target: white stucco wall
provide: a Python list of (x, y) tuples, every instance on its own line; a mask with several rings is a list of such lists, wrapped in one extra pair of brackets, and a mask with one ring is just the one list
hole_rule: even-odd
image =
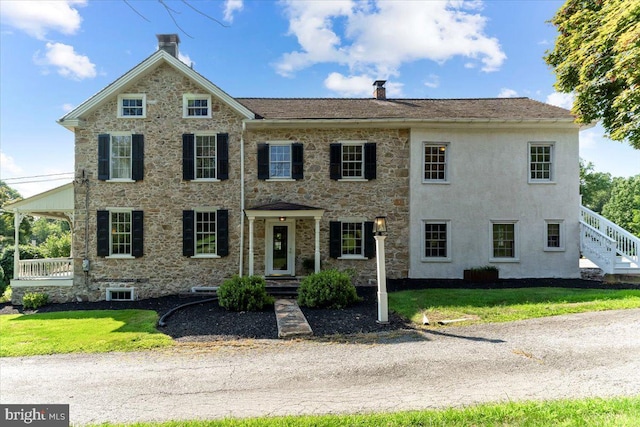
[[(527, 127), (501, 124), (495, 125), (466, 125), (435, 128), (413, 129), (411, 133), (410, 196), (410, 278), (462, 278), (464, 269), (492, 264), (500, 268), (500, 278), (519, 278), (546, 277), (569, 278), (579, 277), (579, 164), (578, 129), (572, 125)], [(424, 220), (450, 220), (450, 261), (429, 262), (424, 259)], [(491, 220), (516, 221), (518, 257), (510, 262), (492, 262)], [(423, 183), (424, 141), (448, 143), (448, 184)], [(529, 142), (554, 142), (553, 183), (529, 183)], [(545, 251), (546, 220), (563, 220), (564, 246), (563, 251)]]

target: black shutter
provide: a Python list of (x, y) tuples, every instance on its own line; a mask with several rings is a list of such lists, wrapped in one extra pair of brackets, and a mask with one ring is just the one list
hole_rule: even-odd
[(144, 136), (140, 134), (133, 134), (132, 137), (132, 179), (136, 181), (143, 180), (144, 170)]
[(182, 134), (183, 152), (183, 180), (189, 181), (194, 179), (195, 175), (194, 156), (194, 148), (195, 134)]
[(257, 149), (258, 179), (264, 180), (269, 178), (269, 145), (265, 143), (259, 143)]
[(330, 146), (330, 179), (337, 180), (342, 178), (342, 172), (341, 168), (342, 162), (342, 155), (341, 144), (337, 143), (331, 143)]
[(217, 178), (221, 180), (227, 180), (229, 177), (229, 154), (228, 133), (221, 133), (217, 135)]
[(104, 211), (100, 210), (102, 211), (97, 211), (97, 256), (109, 256), (109, 240), (110, 236), (109, 229), (109, 211)]
[(217, 230), (216, 234), (217, 246), (217, 255), (221, 256), (229, 256), (229, 238), (228, 215), (228, 210), (217, 210)]
[(110, 134), (99, 134), (98, 137), (98, 180), (108, 180), (110, 176)]
[(292, 178), (298, 180), (303, 179), (303, 143), (293, 143), (291, 147), (292, 147)]
[(193, 210), (183, 210), (183, 256), (193, 256), (195, 253), (195, 237), (194, 233), (195, 221), (195, 214)]
[(376, 179), (376, 143), (365, 143), (364, 148), (365, 169), (364, 174), (364, 178), (369, 180)]
[(143, 211), (132, 211), (132, 256), (137, 257), (142, 257), (144, 252), (143, 237), (144, 226), (143, 225)]
[(341, 222), (337, 221), (330, 221), (330, 242), (329, 246), (330, 252), (330, 258), (338, 258), (342, 255), (341, 248)]
[(375, 257), (375, 242), (373, 230), (373, 222), (365, 222), (364, 225), (364, 256), (370, 259)]

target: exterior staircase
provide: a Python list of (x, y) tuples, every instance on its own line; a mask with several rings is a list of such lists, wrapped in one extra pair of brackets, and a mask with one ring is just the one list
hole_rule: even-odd
[(598, 266), (606, 275), (640, 276), (640, 263), (639, 259), (640, 247), (640, 238), (634, 235), (598, 214), (581, 205), (580, 218), (580, 246), (582, 255)]

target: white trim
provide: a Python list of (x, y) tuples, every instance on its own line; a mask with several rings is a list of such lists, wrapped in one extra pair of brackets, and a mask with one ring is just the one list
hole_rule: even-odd
[[(190, 258), (210, 258), (208, 259), (217, 258), (222, 258), (217, 254), (218, 250), (218, 231), (219, 223), (218, 212), (220, 209), (216, 207), (200, 207), (196, 208), (193, 208), (194, 216), (194, 221), (193, 240), (194, 248), (193, 246), (194, 255)], [(198, 225), (197, 214), (199, 213), (215, 213), (215, 229), (214, 233), (216, 241), (215, 243), (216, 247), (216, 253), (197, 253), (198, 231)]]
[[(555, 174), (555, 141), (529, 141), (527, 145), (527, 175), (529, 184), (556, 184)], [(544, 178), (538, 179), (531, 177), (531, 166), (532, 162), (531, 155), (531, 151), (532, 147), (550, 147), (550, 168), (549, 173), (550, 177), (548, 179)]]
[[(117, 100), (117, 118), (134, 119), (142, 118), (146, 118), (146, 114), (147, 110), (146, 107), (147, 103), (146, 98), (146, 94), (142, 93), (124, 93), (118, 95)], [(122, 102), (125, 99), (142, 99), (142, 115), (123, 115), (122, 112), (123, 109)]]
[[(451, 220), (429, 219), (423, 219), (421, 222), (421, 261), (427, 263), (452, 262), (452, 252), (451, 245), (452, 241), (451, 234), (452, 234), (451, 227)], [(445, 224), (446, 228), (446, 249), (447, 257), (429, 257), (425, 256), (426, 249), (425, 224)]]
[[(520, 253), (519, 246), (520, 242), (519, 231), (519, 220), (490, 220), (489, 230), (489, 234), (490, 252), (489, 262), (500, 263), (516, 263), (520, 262)], [(495, 253), (493, 243), (493, 228), (494, 224), (513, 224), (514, 238), (514, 257), (495, 257), (494, 254)]]
[[(450, 153), (450, 142), (423, 141), (422, 148), (422, 161), (422, 173), (421, 180), (423, 184), (450, 184)], [(445, 159), (444, 163), (445, 167), (444, 172), (444, 179), (426, 179), (425, 176), (426, 171), (425, 170), (425, 151), (426, 147), (444, 147), (444, 153)]]
[[(284, 222), (277, 219), (265, 219), (265, 275), (286, 275), (295, 276), (295, 243), (296, 223), (295, 219), (286, 219)], [(273, 260), (273, 227), (285, 225), (288, 227), (287, 236), (287, 270), (272, 270)]]
[[(105, 293), (106, 301), (134, 301), (136, 300), (135, 291), (135, 287), (108, 287), (105, 289)], [(113, 299), (112, 297), (112, 293), (115, 292), (130, 292), (132, 296), (128, 299)]]
[(73, 279), (46, 279), (28, 280), (24, 280), (12, 279), (9, 285), (13, 288), (20, 288), (43, 287), (73, 287)]
[[(365, 171), (366, 167), (365, 162), (365, 144), (370, 141), (364, 140), (341, 140), (337, 141), (340, 145), (340, 160), (341, 176), (338, 181), (366, 182), (370, 180), (365, 178)], [(345, 146), (350, 147), (361, 147), (361, 162), (360, 160), (361, 169), (360, 167), (361, 172), (360, 176), (346, 177), (344, 175), (344, 158), (343, 151)]]
[[(218, 133), (209, 131), (207, 132), (194, 132), (193, 145), (193, 151), (194, 178), (190, 182), (219, 182), (220, 180), (218, 177), (219, 170), (218, 169), (218, 162), (219, 156), (217, 134)], [(215, 151), (215, 178), (198, 178), (197, 175), (198, 174), (197, 161), (198, 157), (197, 153), (197, 141), (198, 137), (214, 137)]]
[[(366, 220), (356, 219), (354, 220), (350, 220), (340, 221), (340, 256), (336, 259), (369, 259), (365, 257), (366, 247), (365, 228), (365, 224)], [(343, 224), (359, 224), (361, 233), (361, 252), (357, 254), (345, 254), (343, 244), (343, 231), (344, 233)]]
[[(544, 235), (544, 252), (565, 252), (565, 227), (564, 220), (560, 219), (545, 219)], [(548, 226), (551, 224), (555, 224), (559, 225), (559, 247), (552, 247), (548, 246)]]
[[(183, 94), (183, 118), (194, 119), (204, 119), (212, 117), (212, 108), (211, 95), (209, 94), (191, 93)], [(207, 115), (188, 115), (188, 100), (207, 100)], [(194, 108), (204, 108), (202, 107), (191, 107)]]

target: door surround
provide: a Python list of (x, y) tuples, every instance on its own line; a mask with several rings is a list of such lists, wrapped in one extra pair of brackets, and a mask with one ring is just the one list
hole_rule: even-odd
[[(265, 219), (265, 276), (295, 276), (295, 239), (296, 223), (295, 219), (288, 219), (284, 220), (276, 219)], [(287, 254), (286, 269), (278, 269), (274, 268), (274, 227), (283, 226), (288, 227), (287, 236)]]

